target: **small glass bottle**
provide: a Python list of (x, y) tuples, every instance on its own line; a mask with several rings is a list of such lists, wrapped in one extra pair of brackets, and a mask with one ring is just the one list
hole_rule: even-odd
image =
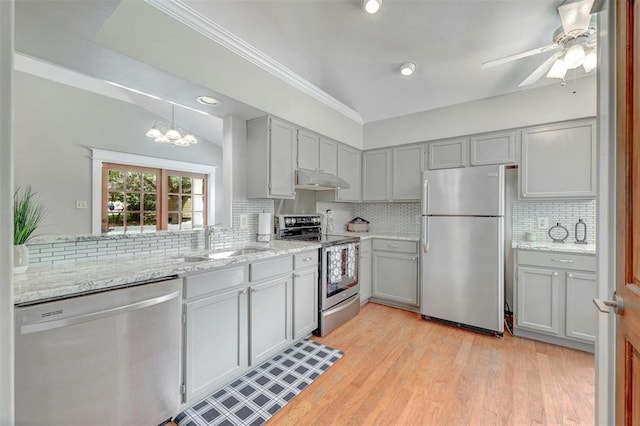
[(577, 244), (587, 244), (586, 238), (587, 234), (587, 226), (585, 222), (581, 219), (579, 219), (579, 220), (575, 225), (575, 239)]

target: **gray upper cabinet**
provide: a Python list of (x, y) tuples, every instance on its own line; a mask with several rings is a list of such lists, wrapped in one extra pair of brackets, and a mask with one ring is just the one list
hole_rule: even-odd
[(522, 130), (522, 142), (520, 168), (520, 194), (523, 199), (576, 198), (593, 198), (596, 194), (596, 139), (595, 120), (589, 119), (551, 125), (534, 127)]
[(411, 146), (393, 149), (392, 174), (392, 199), (395, 201), (416, 201), (420, 199), (422, 162), (423, 154), (423, 148), (421, 144), (417, 146)]
[(318, 158), (318, 154), (320, 143), (320, 137), (316, 134), (302, 129), (298, 129), (297, 138), (297, 169), (318, 170), (319, 166)]
[(291, 199), (295, 198), (295, 172), (297, 152), (297, 129), (292, 124), (270, 117), (261, 117), (247, 122), (247, 141), (248, 145), (247, 160), (248, 171), (247, 176), (247, 198), (268, 198)]
[(338, 148), (338, 142), (320, 136), (319, 145), (319, 150), (318, 165), (319, 171), (330, 174), (335, 175), (337, 174)]
[(364, 182), (362, 195), (363, 201), (386, 201), (391, 199), (390, 177), (391, 169), (391, 161), (392, 153), (391, 149), (383, 149), (364, 152), (363, 157), (363, 178)]
[(428, 169), (436, 169), (455, 168), (466, 167), (467, 163), (468, 138), (457, 138), (428, 143), (427, 147), (429, 151), (428, 158)]
[(338, 145), (338, 156), (337, 175), (350, 184), (350, 188), (337, 190), (337, 201), (361, 201), (361, 173), (362, 167), (361, 152), (353, 148), (343, 145)]
[(512, 164), (516, 163), (517, 131), (508, 131), (506, 132), (501, 132), (470, 136), (470, 162), (471, 166), (498, 164)]

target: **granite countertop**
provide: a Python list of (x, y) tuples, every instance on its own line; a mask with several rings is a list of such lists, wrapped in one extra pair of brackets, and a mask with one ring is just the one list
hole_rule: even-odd
[(164, 255), (141, 255), (123, 260), (100, 261), (72, 264), (33, 267), (25, 274), (14, 275), (14, 304), (23, 304), (45, 301), (68, 296), (89, 293), (120, 286), (147, 282), (177, 276), (183, 276), (226, 266), (251, 262), (266, 258), (296, 253), (320, 248), (321, 244), (306, 242), (276, 240), (269, 243), (249, 243), (239, 247), (232, 247), (216, 250), (223, 251), (249, 247), (261, 248), (266, 250), (249, 254), (220, 259), (195, 262), (184, 262), (184, 256), (206, 255), (206, 251), (186, 251)]
[(374, 238), (381, 239), (390, 239), (412, 241), (416, 242), (420, 240), (419, 234), (415, 233), (395, 233), (367, 232), (359, 232), (339, 231), (335, 231), (330, 234), (336, 235), (340, 235), (358, 237), (362, 240), (366, 240)]
[(521, 249), (543, 251), (561, 252), (583, 254), (596, 254), (596, 244), (555, 243), (546, 241), (531, 242), (529, 241), (512, 241), (512, 248), (517, 249)]

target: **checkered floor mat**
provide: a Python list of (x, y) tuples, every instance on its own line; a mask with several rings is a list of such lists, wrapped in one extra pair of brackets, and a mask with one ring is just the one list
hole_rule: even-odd
[(261, 425), (343, 356), (343, 352), (310, 340), (302, 340), (295, 345), (250, 371), (223, 389), (179, 414), (175, 420), (180, 426), (234, 425)]

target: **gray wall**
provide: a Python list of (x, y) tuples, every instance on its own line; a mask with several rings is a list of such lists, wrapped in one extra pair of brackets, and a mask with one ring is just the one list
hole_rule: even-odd
[[(89, 148), (95, 148), (217, 166), (215, 193), (222, 197), (222, 148), (206, 140), (206, 135), (197, 135), (199, 143), (188, 148), (182, 148), (155, 143), (145, 136), (146, 131), (159, 117), (135, 105), (16, 71), (14, 75), (14, 96), (15, 184), (21, 186), (30, 184), (50, 211), (39, 234), (91, 234), (91, 208), (75, 209), (75, 200), (86, 200), (91, 206), (91, 153)], [(222, 206), (216, 203), (216, 217), (220, 217)], [(212, 135), (211, 139), (220, 140), (221, 135)]]
[(364, 124), (364, 149), (369, 149), (445, 138), (560, 121), (586, 117), (595, 117), (597, 112), (597, 101), (596, 78), (592, 76), (576, 80), (576, 93), (573, 93), (573, 82), (568, 82), (565, 87), (555, 84), (441, 108)]

